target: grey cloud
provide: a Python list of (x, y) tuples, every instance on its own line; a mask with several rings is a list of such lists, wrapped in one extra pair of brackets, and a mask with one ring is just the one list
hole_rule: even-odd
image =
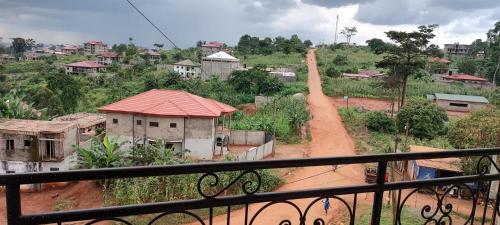
[(252, 22), (264, 22), (272, 20), (277, 17), (288, 11), (288, 10), (297, 6), (297, 2), (294, 0), (261, 0), (257, 1), (251, 0), (237, 0), (242, 6), (244, 11), (245, 19)]
[(499, 7), (500, 5), (500, 1), (496, 0), (435, 0), (430, 2), (429, 6), (431, 7), (436, 6), (454, 10), (461, 11), (468, 11), (476, 9), (485, 9)]
[(303, 3), (311, 5), (315, 5), (330, 8), (335, 8), (343, 6), (350, 5), (365, 3), (373, 2), (376, 0), (302, 0)]

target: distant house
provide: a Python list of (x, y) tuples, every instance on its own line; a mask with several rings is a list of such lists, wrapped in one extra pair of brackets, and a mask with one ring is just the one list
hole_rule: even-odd
[(69, 45), (66, 45), (61, 48), (61, 52), (66, 55), (70, 55), (75, 54), (78, 52), (78, 47)]
[(151, 63), (159, 63), (161, 60), (161, 54), (159, 52), (155, 51), (153, 51), (149, 50), (146, 54), (148, 55), (148, 58)]
[(199, 77), (200, 75), (201, 70), (200, 69), (200, 65), (195, 63), (188, 59), (189, 60), (184, 60), (173, 64), (174, 71), (180, 74), (181, 76), (186, 78)]
[[(411, 180), (424, 180), (438, 178), (457, 176), (463, 173), (458, 166), (460, 159), (458, 158), (441, 158), (439, 159), (428, 159), (414, 160), (409, 162), (408, 167), (408, 174)], [(439, 151), (443, 151), (443, 149), (433, 148), (424, 146), (420, 146), (410, 145), (410, 153), (417, 153)]]
[(214, 42), (204, 43), (201, 46), (202, 52), (202, 56), (205, 57), (214, 54), (223, 50), (224, 44), (224, 43), (213, 41)]
[(450, 55), (462, 56), (467, 54), (469, 51), (471, 47), (471, 45), (467, 45), (456, 43), (452, 44), (445, 44), (444, 47), (444, 53)]
[(71, 145), (78, 145), (79, 139), (77, 125), (71, 122), (31, 120), (5, 119), (0, 119), (0, 173), (48, 172), (49, 171), (69, 170), (71, 162), (75, 160), (71, 157), (74, 153), (74, 149)]
[(428, 68), (429, 73), (434, 74), (444, 74), (448, 73), (449, 69), (449, 65), (452, 62), (445, 58), (431, 57), (433, 58), (429, 58), (427, 66)]
[(108, 65), (114, 63), (120, 62), (123, 58), (123, 57), (116, 53), (112, 52), (105, 51), (98, 54), (96, 58), (96, 62), (103, 65)]
[(241, 68), (240, 64), (240, 60), (232, 56), (225, 52), (221, 51), (221, 52), (216, 53), (203, 58), (202, 59), (201, 77), (203, 80), (207, 80), (214, 76), (218, 76), (222, 80), (227, 80), (232, 72)]
[(0, 64), (4, 64), (16, 62), (17, 61), (16, 57), (12, 56), (8, 54), (0, 54)]
[(183, 154), (186, 152), (187, 156), (197, 159), (210, 160), (214, 157), (216, 148), (225, 148), (221, 141), (229, 139), (229, 133), (224, 133), (224, 126), (220, 132), (218, 129), (218, 119), (224, 119), (237, 110), (228, 105), (209, 99), (194, 95), (184, 91), (172, 90), (158, 90), (154, 89), (99, 108), (98, 111), (106, 114), (106, 133), (111, 137), (117, 137), (120, 142), (127, 141), (127, 146), (142, 146), (155, 143), (159, 140), (165, 141), (165, 146)]
[(438, 93), (431, 95), (427, 95), (427, 99), (448, 110), (453, 111), (459, 111), (468, 112), (481, 109), (486, 108), (489, 103), (487, 99), (481, 96), (458, 95)]
[(349, 73), (343, 73), (342, 76), (346, 78), (355, 79), (365, 79), (380, 78), (384, 76), (384, 74), (377, 71), (369, 70), (359, 70), (357, 74)]
[(107, 44), (106, 44), (101, 41), (94, 40), (84, 43), (84, 53), (87, 55), (96, 55), (102, 52), (107, 51)]
[(282, 81), (287, 82), (295, 82), (297, 79), (295, 72), (288, 72), (272, 71), (274, 72), (269, 72), (269, 74), (271, 77), (275, 77)]
[(98, 63), (94, 61), (80, 61), (82, 62), (78, 62), (67, 64), (65, 65), (66, 73), (67, 74), (85, 74), (96, 73), (105, 72), (106, 70), (106, 66)]

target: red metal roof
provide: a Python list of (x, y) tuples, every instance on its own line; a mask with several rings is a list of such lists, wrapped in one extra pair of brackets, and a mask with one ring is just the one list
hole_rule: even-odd
[(479, 77), (474, 76), (467, 74), (453, 74), (451, 75), (445, 76), (442, 78), (447, 79), (453, 80), (470, 81), (487, 81), (486, 79)]
[(80, 61), (82, 62), (78, 62), (67, 64), (64, 66), (71, 67), (75, 67), (92, 68), (102, 68), (106, 67), (106, 66), (96, 63), (98, 62), (92, 61)]
[(140, 114), (153, 116), (186, 117), (218, 117), (227, 113), (231, 113), (237, 110), (233, 107), (214, 100), (205, 98), (179, 90), (160, 90), (154, 89), (149, 91), (148, 91), (99, 108), (99, 112), (109, 112), (135, 114)]
[(201, 46), (208, 47), (214, 47), (219, 48), (223, 46), (225, 44), (220, 42), (214, 41), (212, 42), (210, 42), (206, 44), (204, 44)]
[(105, 51), (107, 52), (102, 52), (97, 55), (108, 58), (113, 58), (118, 57), (118, 54), (114, 53), (115, 52), (111, 52)]

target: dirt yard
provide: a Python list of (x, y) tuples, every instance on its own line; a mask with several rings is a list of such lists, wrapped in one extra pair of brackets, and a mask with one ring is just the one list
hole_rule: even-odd
[[(80, 209), (102, 207), (103, 205), (103, 197), (101, 189), (93, 182), (86, 182), (82, 181), (82, 182), (68, 184), (66, 187), (47, 190), (42, 192), (24, 193), (21, 194), (22, 206), (22, 213), (37, 213), (61, 210)], [(0, 192), (0, 224), (6, 224), (5, 192)]]

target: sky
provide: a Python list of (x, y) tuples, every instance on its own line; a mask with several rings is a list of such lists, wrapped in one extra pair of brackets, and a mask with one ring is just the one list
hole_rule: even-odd
[[(192, 47), (199, 40), (211, 41), (215, 40), (224, 42), (230, 45), (235, 45), (243, 34), (262, 37), (290, 36), (297, 33), (302, 40), (308, 39), (316, 43), (334, 43), (336, 17), (339, 16), (338, 27), (338, 43), (346, 40), (339, 31), (346, 26), (357, 26), (358, 33), (351, 41), (364, 45), (366, 40), (373, 38), (380, 38), (386, 40), (384, 31), (395, 30), (413, 31), (421, 24), (440, 24), (432, 43), (442, 46), (446, 43), (470, 43), (478, 38), (485, 39), (485, 33), (492, 28), (495, 22), (500, 20), (500, 0), (131, 0), (138, 7), (180, 47)], [(38, 43), (59, 44), (80, 44), (89, 40), (102, 40), (109, 44), (120, 43), (128, 43), (128, 38), (132, 37), (135, 44), (151, 48), (154, 43), (164, 43), (166, 48), (172, 45), (124, 0), (0, 0), (0, 35), (6, 43), (13, 37), (34, 38)]]

